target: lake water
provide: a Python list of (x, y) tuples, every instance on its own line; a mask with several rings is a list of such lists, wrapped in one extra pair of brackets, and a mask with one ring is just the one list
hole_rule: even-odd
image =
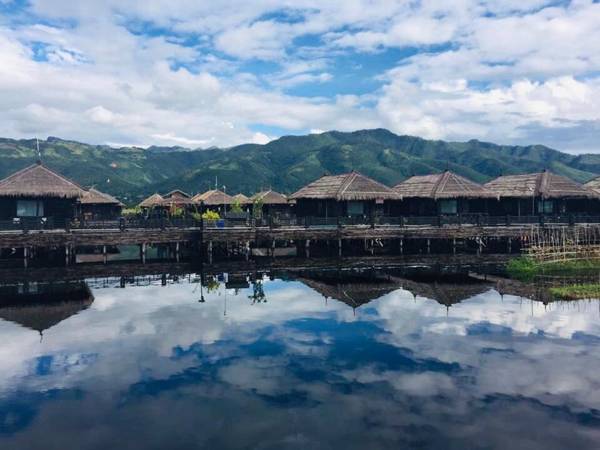
[[(112, 279), (78, 284), (58, 303), (21, 307), (13, 302), (0, 308), (0, 449), (339, 449), (457, 448), (480, 449), (600, 449), (600, 307), (597, 301), (547, 304), (511, 295), (501, 296), (493, 287), (476, 285), (454, 287), (429, 281), (406, 282), (396, 279), (362, 277), (338, 283), (330, 278), (270, 279), (266, 277), (246, 287), (244, 280), (211, 281), (202, 286), (197, 275), (133, 283)], [(28, 293), (40, 288), (28, 286)]]

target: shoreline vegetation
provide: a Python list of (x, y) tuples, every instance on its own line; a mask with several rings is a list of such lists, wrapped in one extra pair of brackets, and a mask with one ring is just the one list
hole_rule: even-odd
[(564, 277), (583, 275), (598, 274), (598, 282), (586, 281), (579, 281), (559, 286), (554, 286), (548, 287), (548, 291), (551, 296), (557, 300), (600, 299), (600, 260), (586, 259), (579, 260), (559, 261), (547, 263), (541, 263), (528, 256), (522, 256), (509, 261), (507, 268), (507, 274), (514, 279), (525, 282), (533, 282), (536, 277), (543, 276), (566, 276)]
[(600, 271), (600, 260), (589, 259), (558, 261), (544, 263), (536, 261), (532, 258), (527, 256), (522, 256), (517, 258), (511, 259), (507, 265), (507, 272), (510, 277), (522, 281), (530, 281), (537, 276), (542, 275), (574, 275), (578, 273), (589, 271)]

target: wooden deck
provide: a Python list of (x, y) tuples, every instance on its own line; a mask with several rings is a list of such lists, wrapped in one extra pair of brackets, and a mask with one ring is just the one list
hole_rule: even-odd
[[(133, 229), (122, 231), (117, 229), (95, 230), (45, 230), (31, 231), (24, 233), (20, 231), (0, 231), (0, 248), (88, 246), (143, 244), (158, 244), (180, 242), (252, 242), (280, 240), (290, 241), (323, 240), (400, 239), (459, 239), (482, 238), (520, 238), (537, 233), (541, 230), (566, 228), (566, 225), (546, 225), (484, 226), (459, 226), (447, 225), (442, 227), (426, 226), (354, 226), (334, 227), (330, 226), (318, 227), (282, 227), (276, 228), (260, 227), (256, 228), (246, 227), (214, 228), (201, 230), (200, 228)], [(577, 224), (577, 228), (600, 228), (600, 224)]]

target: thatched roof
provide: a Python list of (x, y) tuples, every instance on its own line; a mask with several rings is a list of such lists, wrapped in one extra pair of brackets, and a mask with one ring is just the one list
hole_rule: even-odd
[(292, 199), (334, 199), (338, 201), (357, 200), (378, 200), (395, 199), (399, 197), (392, 189), (374, 180), (356, 172), (352, 172), (341, 175), (324, 176), (302, 188), (290, 197)]
[(80, 199), (80, 203), (84, 205), (107, 205), (124, 206), (124, 204), (114, 197), (108, 194), (99, 191), (94, 188), (90, 188)]
[(558, 198), (586, 198), (597, 197), (598, 195), (576, 182), (565, 177), (546, 171), (542, 172), (529, 174), (501, 176), (485, 184), (486, 188), (495, 194), (500, 197), (514, 197), (523, 198), (527, 197)]
[(275, 191), (271, 190), (267, 190), (255, 194), (249, 199), (253, 202), (260, 201), (266, 205), (283, 204), (287, 204), (288, 200), (286, 196)]
[(229, 205), (234, 203), (233, 198), (227, 194), (222, 191), (218, 190), (210, 190), (200, 194), (194, 196), (192, 200), (197, 203), (202, 203), (205, 205), (210, 206)]
[(596, 177), (583, 185), (586, 189), (591, 190), (596, 194), (600, 194), (600, 177)]
[(393, 190), (403, 198), (424, 198), (437, 199), (460, 198), (487, 198), (495, 196), (481, 185), (461, 176), (449, 171), (443, 173), (420, 176), (413, 176), (395, 186)]
[(190, 195), (180, 190), (174, 190), (164, 195), (161, 204), (167, 206), (173, 206), (171, 205), (180, 206), (191, 205), (195, 203), (192, 199)]
[(157, 193), (155, 193), (141, 202), (138, 206), (142, 208), (150, 208), (158, 206), (161, 206), (163, 201), (164, 200), (162, 196)]
[(68, 198), (72, 199), (82, 197), (86, 191), (83, 188), (41, 164), (35, 164), (19, 171), (0, 181), (0, 197), (47, 197)]
[(168, 193), (163, 196), (164, 199), (175, 198), (191, 198), (191, 196), (183, 191), (181, 190), (176, 189)]
[(237, 194), (232, 197), (233, 200), (238, 202), (242, 205), (248, 204), (252, 202), (251, 201), (250, 198), (245, 195), (241, 193)]

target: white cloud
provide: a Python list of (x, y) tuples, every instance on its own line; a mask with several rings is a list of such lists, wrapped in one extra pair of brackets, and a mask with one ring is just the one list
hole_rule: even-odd
[[(247, 141), (262, 142), (272, 137), (258, 136), (252, 129), (256, 123), (295, 131), (313, 129), (351, 129), (384, 126), (398, 132), (448, 139), (488, 139), (506, 142), (559, 144), (563, 149), (592, 150), (598, 147), (598, 85), (600, 59), (600, 4), (587, 0), (577, 0), (561, 6), (549, 1), (495, 1), (463, 0), (459, 2), (366, 0), (299, 0), (292, 3), (275, 0), (205, 2), (150, 0), (145, 2), (34, 0), (18, 22), (8, 16), (0, 20), (0, 136), (56, 135), (93, 142), (169, 143), (200, 142), (225, 146)], [(347, 73), (339, 58), (355, 58), (357, 68), (363, 66), (363, 52), (387, 61), (372, 76), (384, 86), (361, 95), (335, 95), (342, 79), (348, 94)], [(302, 84), (304, 93), (317, 83), (333, 93), (327, 97), (286, 95), (286, 91)], [(392, 61), (384, 52), (391, 48), (410, 50)], [(364, 81), (356, 77), (357, 89)]]

